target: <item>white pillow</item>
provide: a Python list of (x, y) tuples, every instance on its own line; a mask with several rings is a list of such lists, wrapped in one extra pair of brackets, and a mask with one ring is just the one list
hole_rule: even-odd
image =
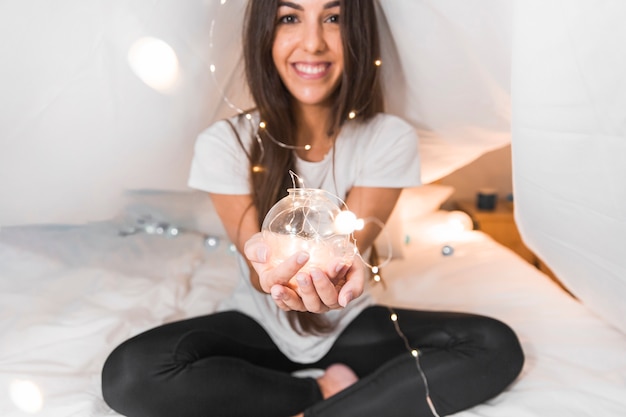
[(428, 184), (426, 185), (404, 189), (394, 211), (397, 211), (403, 222), (417, 219), (430, 214), (438, 210), (449, 198), (453, 193), (455, 189), (451, 186), (438, 184)]
[[(454, 187), (446, 185), (434, 184), (428, 184), (416, 187), (405, 188), (402, 192), (398, 201), (387, 222), (383, 231), (375, 241), (375, 246), (382, 261), (388, 258), (393, 259), (401, 259), (403, 256), (403, 247), (405, 244), (406, 234), (403, 226), (408, 222), (424, 217), (439, 210), (443, 203), (447, 201), (454, 191)], [(391, 250), (391, 256), (389, 256), (389, 250)]]
[(130, 190), (125, 193), (125, 206), (121, 215), (126, 222), (132, 222), (149, 217), (157, 222), (161, 221), (176, 227), (212, 236), (223, 237), (228, 236), (207, 192), (200, 191)]

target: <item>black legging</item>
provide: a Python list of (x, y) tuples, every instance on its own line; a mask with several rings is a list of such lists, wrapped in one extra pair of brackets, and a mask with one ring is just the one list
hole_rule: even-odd
[[(164, 325), (130, 339), (114, 350), (104, 365), (102, 383), (104, 399), (115, 410), (130, 417), (287, 417), (305, 411), (305, 416), (362, 417), (390, 417), (433, 416), (425, 401), (425, 388), (414, 359), (395, 330), (387, 307), (375, 306), (364, 310), (340, 336), (329, 352), (318, 362), (306, 364), (295, 363), (283, 355), (260, 325), (239, 312), (223, 312)], [(438, 413), (442, 416), (473, 406), (497, 395), (517, 377), (523, 364), (523, 354), (516, 336), (509, 327), (494, 319), (468, 314), (402, 310), (396, 309), (402, 330), (412, 346), (421, 349), (420, 363), (427, 378), (431, 398)], [(334, 363), (345, 363), (360, 377), (359, 381), (333, 397), (323, 400), (315, 379), (294, 377), (291, 372), (308, 368), (325, 368)]]

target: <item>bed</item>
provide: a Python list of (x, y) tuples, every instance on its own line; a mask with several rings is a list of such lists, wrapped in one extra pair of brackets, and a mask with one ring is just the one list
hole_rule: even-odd
[[(235, 274), (235, 255), (205, 194), (191, 192), (140, 191), (128, 193), (125, 208), (110, 220), (82, 225), (17, 226), (0, 229), (0, 334), (0, 415), (7, 417), (38, 415), (49, 417), (97, 417), (118, 415), (105, 405), (100, 394), (100, 371), (107, 354), (120, 342), (155, 325), (212, 312), (233, 287)], [(379, 303), (422, 309), (465, 311), (489, 315), (510, 323), (520, 338), (527, 358), (521, 376), (501, 395), (472, 409), (457, 414), (463, 417), (589, 416), (618, 417), (626, 411), (626, 336), (599, 318), (540, 271), (478, 230), (458, 229), (458, 214), (438, 208), (449, 194), (449, 187), (432, 185), (404, 193), (394, 215), (396, 230), (388, 230), (381, 239), (393, 243), (392, 260), (384, 270), (385, 284), (372, 288)]]

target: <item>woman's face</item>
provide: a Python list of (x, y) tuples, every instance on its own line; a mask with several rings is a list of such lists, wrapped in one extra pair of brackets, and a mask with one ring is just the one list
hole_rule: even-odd
[(274, 63), (283, 82), (294, 98), (303, 105), (328, 105), (330, 97), (339, 85), (343, 71), (343, 50), (339, 22), (340, 2), (333, 0), (280, 0), (277, 12), (277, 23), (272, 51)]

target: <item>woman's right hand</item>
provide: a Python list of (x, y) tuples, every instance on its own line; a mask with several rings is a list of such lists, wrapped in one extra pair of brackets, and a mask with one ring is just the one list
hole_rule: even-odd
[(332, 309), (343, 308), (352, 300), (361, 295), (363, 288), (364, 267), (356, 260), (356, 265), (346, 265), (338, 264), (331, 267), (331, 273), (326, 273), (315, 267), (308, 272), (300, 271), (309, 259), (309, 254), (305, 252), (297, 252), (276, 266), (270, 262), (271, 256), (271, 248), (264, 240), (261, 233), (257, 233), (248, 240), (244, 247), (244, 253), (258, 275), (259, 285), (262, 291), (271, 295), (277, 306), (286, 311), (307, 311), (315, 313), (322, 313)]
[(266, 242), (261, 233), (256, 233), (244, 244), (244, 254), (258, 275), (259, 285), (262, 291), (271, 295), (271, 289), (276, 285), (288, 286), (300, 269), (305, 265), (309, 258), (308, 253), (304, 252), (295, 253), (283, 262), (275, 266), (270, 262), (271, 256), (271, 248)]

